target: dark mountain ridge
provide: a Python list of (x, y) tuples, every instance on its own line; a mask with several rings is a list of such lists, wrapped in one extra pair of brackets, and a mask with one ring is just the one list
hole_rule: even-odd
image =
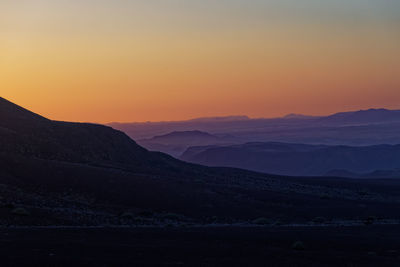
[(400, 110), (376, 109), (369, 109), (367, 110), (361, 110), (353, 112), (344, 112), (338, 113), (325, 117), (319, 119), (318, 122), (329, 123), (342, 124), (340, 125), (349, 124), (370, 124), (375, 123), (396, 122), (400, 122)]
[(152, 137), (154, 138), (149, 139), (149, 141), (155, 141), (153, 142), (162, 141), (173, 142), (180, 141), (187, 138), (191, 139), (195, 139), (199, 138), (204, 139), (217, 139), (219, 138), (206, 132), (198, 131), (175, 131), (164, 135), (158, 136)]
[(0, 142), (1, 152), (16, 153), (26, 156), (32, 156), (38, 158), (83, 163), (91, 162), (102, 163), (111, 162), (125, 164), (142, 164), (143, 155), (147, 155), (148, 152), (137, 144), (123, 133), (116, 131), (109, 127), (94, 124), (82, 123), (70, 123), (66, 122), (52, 121), (26, 110), (11, 103), (4, 99), (0, 99), (0, 125), (3, 142)]
[(232, 144), (237, 142), (237, 138), (233, 136), (225, 135), (212, 135), (206, 132), (198, 131), (175, 131), (165, 135), (157, 136), (147, 139), (138, 140), (138, 143), (144, 147), (152, 151), (159, 151), (173, 156), (177, 158), (181, 156), (184, 151), (188, 148), (192, 146), (199, 146), (213, 144), (213, 145), (220, 144)]

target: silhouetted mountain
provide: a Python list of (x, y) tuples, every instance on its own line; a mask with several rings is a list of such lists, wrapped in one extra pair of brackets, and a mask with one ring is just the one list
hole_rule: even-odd
[[(307, 222), (318, 216), (324, 216), (337, 220), (353, 220), (368, 216), (377, 216), (396, 219), (400, 212), (398, 204), (400, 184), (396, 181), (364, 180), (362, 186), (366, 194), (359, 195), (359, 184), (347, 179), (314, 179), (281, 177), (228, 168), (211, 168), (182, 162), (162, 153), (150, 152), (138, 145), (123, 133), (100, 125), (51, 121), (0, 98), (0, 225), (160, 225), (184, 223), (247, 223), (257, 217), (266, 217), (284, 222)], [(359, 209), (360, 204), (369, 206), (368, 211)]]
[(381, 123), (396, 122), (400, 122), (400, 110), (375, 109), (371, 109), (367, 110), (362, 110), (354, 112), (344, 112), (325, 117), (319, 119), (319, 122), (327, 123), (332, 124), (349, 125), (368, 124)]
[(197, 118), (189, 120), (187, 121), (190, 122), (225, 122), (240, 121), (247, 120), (251, 119), (247, 116), (241, 115), (239, 116), (232, 116), (214, 117), (209, 117)]
[(186, 131), (182, 132), (173, 132), (165, 135), (157, 136), (150, 139), (146, 139), (138, 140), (138, 143), (142, 146), (152, 151), (158, 151), (166, 153), (175, 157), (179, 157), (188, 147), (195, 146), (201, 146), (211, 144), (231, 144), (235, 143), (235, 138), (232, 136), (218, 136), (212, 135), (208, 133), (199, 131)]
[(204, 147), (198, 147), (190, 148), (185, 152), (181, 158), (186, 161), (209, 166), (219, 166), (240, 168), (268, 173), (273, 173), (282, 175), (307, 176), (333, 175), (340, 176), (355, 177), (378, 170), (391, 170), (400, 168), (400, 145), (383, 145), (363, 147), (312, 145), (277, 143), (248, 143), (243, 145)]
[(2, 137), (0, 143), (1, 152), (4, 152), (43, 159), (66, 161), (78, 163), (115, 164), (124, 164), (132, 166), (138, 166), (148, 164), (142, 160), (150, 156), (149, 152), (139, 146), (122, 132), (116, 131), (109, 127), (94, 124), (72, 123), (51, 121), (15, 105), (3, 99), (0, 99), (0, 133)]
[(149, 141), (166, 143), (173, 144), (179, 143), (183, 141), (186, 141), (193, 142), (191, 141), (200, 142), (203, 140), (210, 141), (215, 141), (219, 138), (215, 136), (205, 132), (197, 131), (186, 131), (180, 132), (176, 131), (165, 135), (158, 136), (152, 137), (154, 138), (149, 139)]
[(310, 116), (306, 115), (298, 114), (291, 113), (291, 114), (286, 115), (282, 118), (287, 119), (314, 119), (318, 117), (314, 116)]

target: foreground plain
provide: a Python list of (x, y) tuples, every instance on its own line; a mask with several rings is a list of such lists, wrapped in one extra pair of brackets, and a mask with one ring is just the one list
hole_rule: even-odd
[[(0, 252), (3, 266), (110, 266), (400, 266), (400, 225), (390, 226), (332, 227), (229, 227), (153, 228), (0, 228)], [(302, 245), (293, 247), (298, 240)]]

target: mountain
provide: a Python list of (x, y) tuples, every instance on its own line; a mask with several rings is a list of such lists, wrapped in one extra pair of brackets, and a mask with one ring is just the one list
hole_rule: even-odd
[(400, 110), (375, 109), (370, 109), (366, 110), (362, 110), (354, 112), (344, 112), (325, 117), (319, 119), (318, 122), (323, 123), (333, 124), (348, 125), (371, 124), (375, 124), (376, 123), (380, 124), (385, 123), (400, 122)]
[(132, 167), (137, 167), (147, 165), (145, 158), (152, 158), (149, 152), (139, 146), (132, 140), (121, 132), (116, 131), (109, 127), (94, 124), (72, 123), (53, 121), (49, 120), (13, 104), (4, 99), (0, 99), (0, 133), (2, 141), (0, 143), (1, 152), (49, 160), (55, 160), (72, 162), (77, 163), (95, 163), (101, 165), (113, 164), (128, 165)]
[[(227, 146), (214, 146), (189, 148), (180, 158), (186, 161), (209, 166), (220, 166), (241, 168), (250, 170), (283, 175), (304, 176), (318, 176), (329, 175), (353, 177), (372, 176), (366, 174), (382, 170), (392, 170), (400, 168), (400, 145), (382, 145), (362, 147), (338, 146), (314, 145), (279, 143), (247, 143), (247, 144)], [(390, 177), (386, 174), (379, 177)]]
[(238, 115), (240, 116), (232, 116), (214, 117), (205, 117), (188, 120), (188, 122), (225, 122), (240, 121), (247, 120), (251, 119), (247, 116), (243, 115)]
[[(400, 111), (396, 110), (376, 109), (371, 109), (352, 112), (339, 113), (323, 117), (316, 117), (292, 114), (282, 118), (268, 119), (244, 119), (199, 120), (168, 122), (157, 122), (118, 124), (119, 123), (109, 124), (114, 128), (123, 131), (132, 138), (139, 140), (146, 139), (150, 139), (155, 136), (163, 135), (177, 131), (181, 132), (188, 131), (199, 131), (206, 132), (212, 135), (226, 135), (235, 136), (235, 143), (260, 142), (277, 142), (334, 145), (363, 146), (383, 144), (400, 144)], [(213, 145), (212, 142), (202, 145)]]
[(138, 140), (138, 143), (142, 146), (152, 151), (158, 151), (166, 153), (175, 157), (179, 157), (186, 149), (192, 146), (201, 146), (211, 144), (233, 144), (237, 140), (232, 136), (220, 136), (212, 135), (208, 133), (199, 131), (185, 131), (181, 132), (177, 131), (168, 134), (154, 137), (150, 139), (146, 139)]
[[(116, 225), (133, 226), (144, 225), (157, 226), (220, 223), (248, 224), (256, 218), (265, 217), (284, 223), (306, 223), (321, 215), (332, 220), (357, 220), (371, 216), (396, 219), (400, 212), (398, 203), (400, 184), (397, 180), (381, 180), (377, 179), (356, 181), (340, 178), (319, 179), (283, 177), (230, 168), (213, 168), (182, 162), (162, 153), (147, 151), (122, 132), (101, 125), (53, 121), (42, 117), (0, 98), (0, 225), (7, 226), (23, 225), (28, 226), (64, 225), (75, 226), (105, 226)], [(368, 209), (360, 209), (360, 205), (368, 206)], [(363, 194), (359, 193), (361, 181)]]
[(311, 116), (300, 114), (296, 114), (293, 113), (286, 115), (282, 118), (287, 119), (314, 119), (317, 117), (313, 116)]
[(174, 144), (184, 142), (202, 142), (203, 140), (206, 142), (213, 142), (218, 140), (219, 138), (218, 137), (205, 132), (197, 131), (184, 131), (182, 132), (176, 131), (165, 135), (157, 136), (156, 136), (150, 139), (148, 141), (166, 143), (170, 144)]

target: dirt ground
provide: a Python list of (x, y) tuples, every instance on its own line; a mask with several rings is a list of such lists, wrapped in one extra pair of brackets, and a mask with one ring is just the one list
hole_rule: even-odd
[(383, 225), (381, 226), (334, 227), (196, 227), (186, 228), (182, 227), (148, 228), (0, 228), (0, 246), (1, 266), (150, 266), (353, 266), (400, 266), (400, 225)]

